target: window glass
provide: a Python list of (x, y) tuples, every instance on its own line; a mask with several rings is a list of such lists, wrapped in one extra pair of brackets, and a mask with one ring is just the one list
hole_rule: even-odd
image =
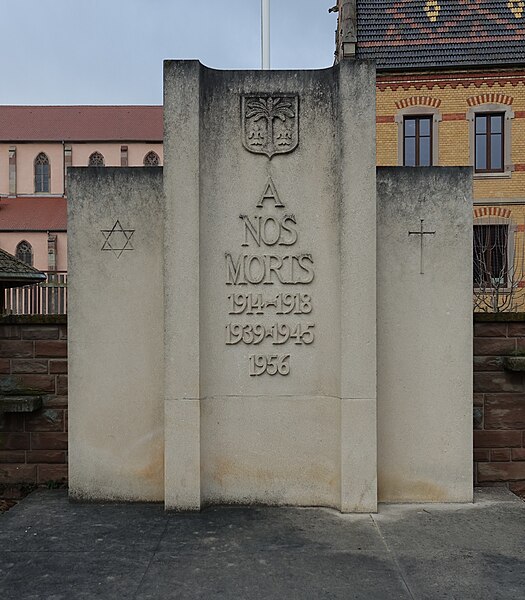
[(430, 143), (431, 141), (429, 137), (420, 138), (420, 147), (419, 166), (431, 166), (431, 150)]
[(419, 120), (420, 137), (421, 136), (430, 136), (430, 130), (431, 122), (430, 118), (423, 118)]
[(34, 163), (35, 177), (35, 192), (48, 193), (50, 192), (50, 166), (48, 156), (44, 153), (40, 153), (36, 158)]
[(486, 120), (487, 122), (486, 116), (476, 116), (476, 133), (486, 133)]
[(474, 225), (473, 261), (474, 287), (479, 288), (488, 287), (492, 288), (505, 287), (508, 283), (509, 271), (508, 254), (509, 226), (502, 223), (502, 225)]
[(504, 171), (504, 114), (484, 114), (476, 115), (475, 120), (475, 170), (479, 172), (500, 172)]
[(491, 169), (494, 170), (502, 170), (503, 168), (502, 160), (503, 156), (502, 139), (502, 134), (491, 135), (491, 157), (490, 155)]
[(407, 118), (404, 122), (405, 126), (405, 136), (415, 136), (416, 134), (416, 120), (411, 118)]
[(476, 157), (475, 166), (476, 170), (487, 170), (487, 157), (486, 153), (487, 149), (487, 139), (485, 135), (475, 135), (476, 139), (475, 141), (476, 145), (475, 152), (475, 159)]
[(490, 120), (491, 124), (491, 133), (501, 133), (502, 131), (502, 115), (493, 115)]
[(404, 143), (405, 147), (404, 166), (416, 166), (416, 140), (413, 136), (412, 138), (406, 138)]

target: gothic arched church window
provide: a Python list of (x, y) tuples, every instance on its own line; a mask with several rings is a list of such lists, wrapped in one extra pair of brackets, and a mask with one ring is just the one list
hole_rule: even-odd
[(16, 251), (16, 258), (21, 261), (31, 266), (33, 265), (33, 252), (32, 247), (30, 243), (24, 240), (20, 242), (17, 246)]
[(37, 155), (34, 162), (35, 192), (38, 193), (50, 193), (50, 164), (48, 156), (42, 152)]
[(153, 151), (149, 151), (145, 156), (143, 162), (144, 166), (148, 167), (159, 166), (160, 164), (160, 159), (157, 153)]
[(105, 162), (104, 157), (100, 152), (96, 151), (89, 156), (88, 166), (91, 167), (101, 167), (105, 166)]

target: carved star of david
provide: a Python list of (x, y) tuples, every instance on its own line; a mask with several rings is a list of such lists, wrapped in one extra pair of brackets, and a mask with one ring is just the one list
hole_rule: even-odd
[(101, 250), (104, 251), (112, 251), (119, 259), (124, 251), (128, 251), (135, 250), (131, 244), (131, 239), (135, 231), (130, 229), (125, 230), (118, 219), (110, 230), (101, 230), (101, 232), (104, 236), (105, 240)]

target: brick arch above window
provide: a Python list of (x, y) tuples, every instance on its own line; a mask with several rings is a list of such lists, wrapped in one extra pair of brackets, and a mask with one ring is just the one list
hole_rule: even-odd
[(427, 106), (437, 108), (441, 105), (441, 99), (428, 96), (412, 96), (407, 98), (396, 101), (395, 104), (397, 109), (404, 109), (413, 106)]
[(506, 219), (510, 219), (511, 215), (511, 210), (507, 208), (493, 206), (491, 207), (482, 207), (474, 209), (474, 219), (480, 219), (494, 217)]
[(513, 104), (513, 97), (500, 93), (487, 93), (467, 98), (467, 103), (470, 107), (485, 104), (501, 104), (509, 106)]
[(441, 112), (437, 106), (426, 104), (418, 104), (400, 108), (397, 112), (394, 119), (398, 126), (398, 166), (404, 166), (404, 125), (405, 117), (416, 116), (432, 116), (432, 166), (439, 166), (439, 134), (438, 125), (442, 118)]

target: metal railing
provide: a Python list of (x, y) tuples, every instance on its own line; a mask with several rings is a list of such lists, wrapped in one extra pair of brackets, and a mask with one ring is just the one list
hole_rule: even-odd
[(47, 280), (41, 283), (17, 288), (11, 288), (4, 291), (5, 296), (4, 301), (4, 314), (23, 315), (56, 315), (67, 314), (67, 272), (61, 271), (44, 271)]

